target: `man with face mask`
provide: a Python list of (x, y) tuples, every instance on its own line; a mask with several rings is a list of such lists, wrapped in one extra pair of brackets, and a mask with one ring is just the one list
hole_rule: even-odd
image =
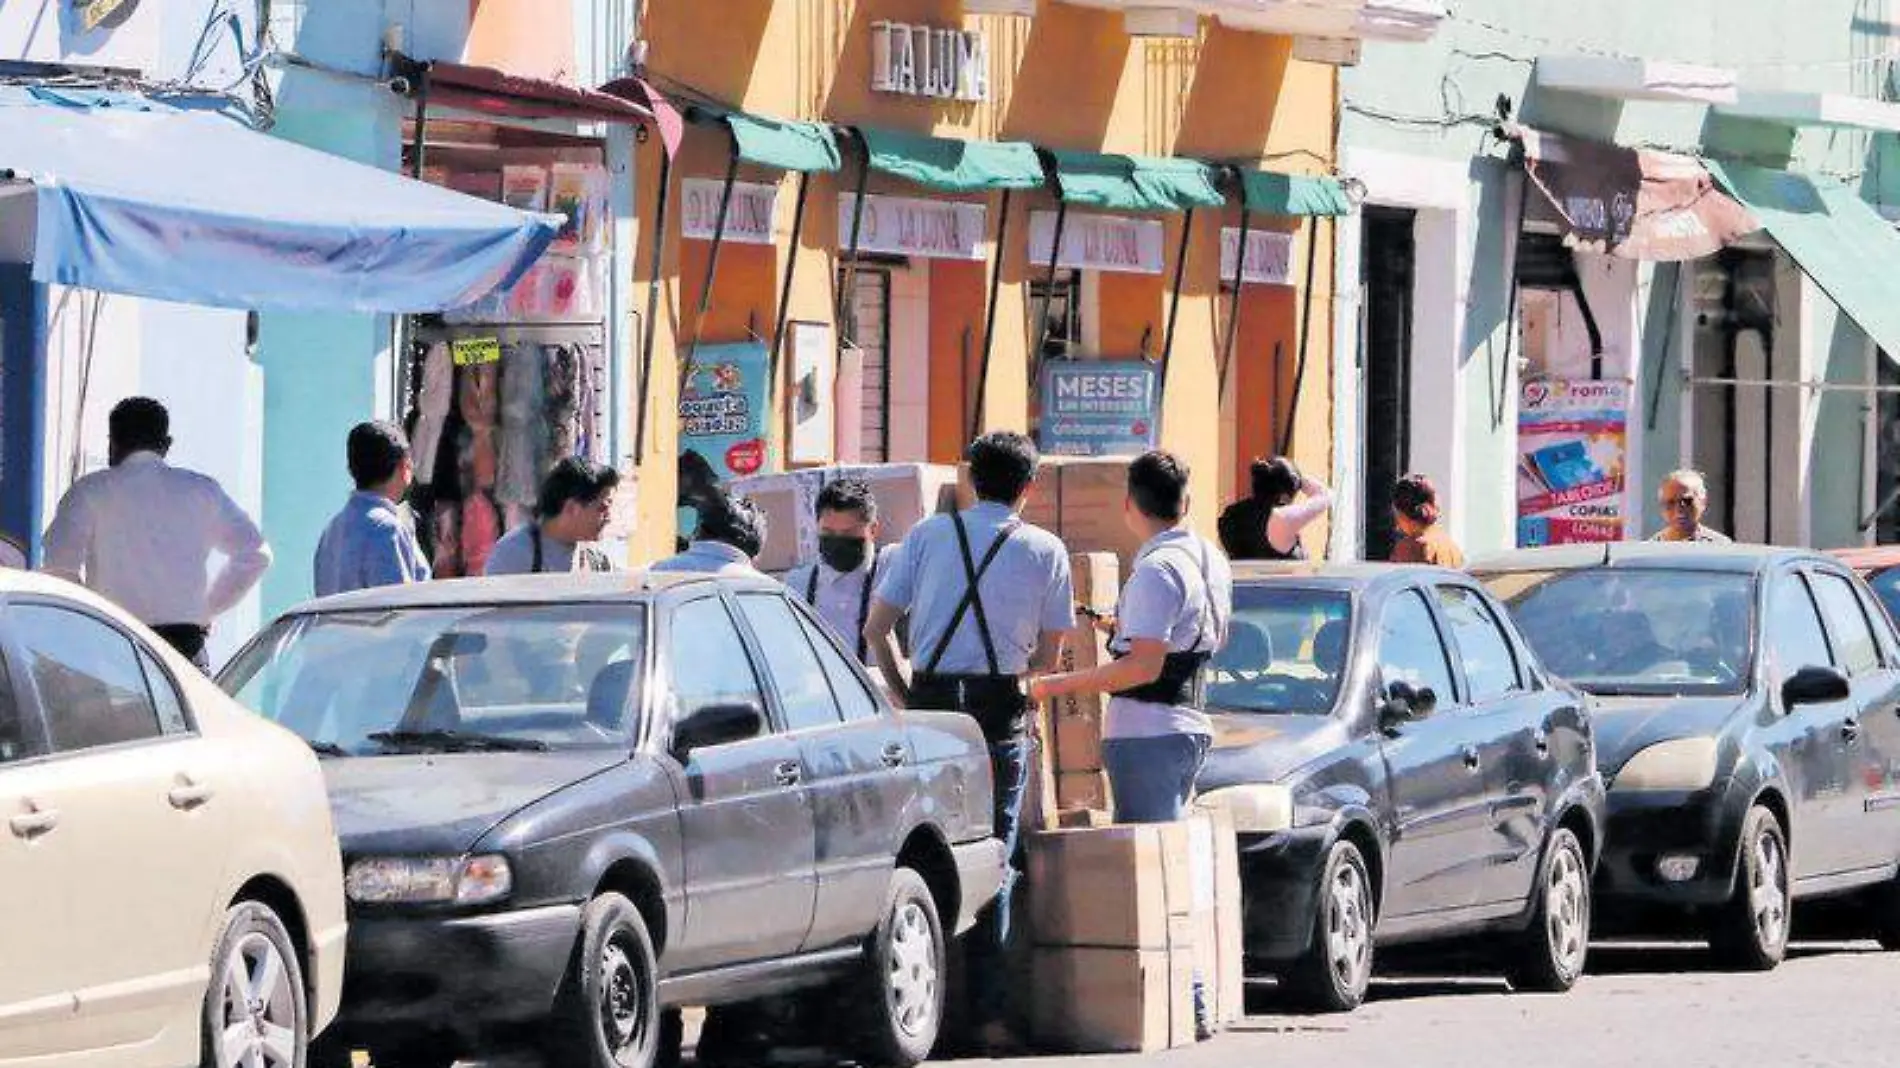
[(783, 580), (788, 588), (812, 606), (867, 666), (876, 666), (863, 635), (876, 583), (895, 549), (880, 552), (876, 542), (879, 530), (878, 505), (868, 484), (860, 479), (842, 479), (822, 487), (815, 508), (819, 536), (818, 559), (792, 569)]

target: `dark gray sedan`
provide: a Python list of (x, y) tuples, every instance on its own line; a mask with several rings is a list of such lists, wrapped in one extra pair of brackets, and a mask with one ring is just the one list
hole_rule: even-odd
[(967, 716), (893, 711), (831, 634), (779, 586), (764, 579), (618, 575), (447, 582), (347, 595), (296, 609), (263, 632), (224, 674), (227, 691), (308, 740), (324, 760), (347, 871), (350, 923), (344, 1011), (312, 1063), (348, 1064), (348, 1049), (369, 1048), (382, 1068), (447, 1064), (476, 1045), (531, 1036), (562, 1066), (640, 1068), (677, 1040), (675, 1005), (736, 1005), (797, 990), (833, 988), (863, 1060), (908, 1066), (929, 1055), (942, 1017), (946, 936), (967, 928), (1001, 882), (1001, 847), (991, 836), (991, 777), (981, 733)]

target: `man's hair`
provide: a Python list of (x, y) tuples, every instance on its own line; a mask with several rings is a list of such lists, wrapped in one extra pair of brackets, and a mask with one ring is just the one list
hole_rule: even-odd
[(1178, 521), (1185, 514), (1190, 473), (1188, 466), (1173, 454), (1160, 450), (1152, 450), (1130, 462), (1128, 470), (1128, 496), (1135, 506), (1143, 515), (1157, 520)]
[(750, 558), (756, 558), (762, 550), (767, 531), (767, 522), (764, 513), (748, 499), (723, 493), (701, 511), (695, 538), (699, 540), (723, 543), (738, 549)]
[(1412, 473), (1399, 479), (1393, 492), (1393, 506), (1398, 512), (1419, 523), (1428, 526), (1436, 523), (1440, 517), (1439, 503), (1435, 486), (1428, 477), (1422, 474)]
[(123, 400), (112, 409), (108, 418), (109, 439), (125, 452), (148, 450), (161, 452), (170, 447), (169, 414), (165, 406), (155, 399), (140, 396)]
[(346, 447), (348, 468), (358, 490), (369, 490), (384, 484), (394, 476), (402, 463), (410, 454), (410, 448), (400, 429), (388, 422), (371, 421), (358, 424), (349, 433)]
[(1285, 457), (1275, 457), (1271, 459), (1256, 459), (1250, 466), (1250, 488), (1253, 499), (1261, 503), (1277, 507), (1291, 502), (1303, 483), (1303, 477), (1295, 465)]
[(1709, 495), (1706, 477), (1698, 469), (1677, 469), (1666, 476), (1661, 485), (1675, 484), (1683, 487), (1699, 498), (1706, 501)]
[(1040, 460), (1036, 446), (1027, 436), (1012, 432), (994, 432), (978, 438), (970, 445), (967, 452), (972, 486), (978, 499), (984, 501), (1012, 504), (1022, 498), (1034, 480)]
[(537, 515), (544, 520), (559, 516), (569, 501), (591, 504), (616, 488), (620, 480), (619, 473), (612, 468), (584, 458), (569, 456), (557, 462), (542, 483), (537, 504)]
[(816, 500), (815, 514), (821, 516), (827, 512), (853, 513), (866, 523), (875, 522), (878, 517), (878, 507), (876, 499), (868, 483), (859, 479), (847, 478), (828, 483), (821, 490)]

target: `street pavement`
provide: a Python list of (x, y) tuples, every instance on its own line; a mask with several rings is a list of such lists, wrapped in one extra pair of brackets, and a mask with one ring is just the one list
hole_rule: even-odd
[[(1782, 967), (1770, 974), (1728, 974), (1715, 969), (1700, 945), (1600, 945), (1593, 948), (1590, 973), (1569, 996), (1519, 995), (1492, 977), (1414, 975), (1376, 980), (1368, 1004), (1350, 1016), (1318, 1017), (1287, 1014), (1276, 1006), (1270, 982), (1251, 989), (1249, 1018), (1217, 1039), (1197, 1047), (1151, 1055), (954, 1063), (1015, 1068), (1254, 1068), (1268, 1064), (1324, 1068), (1567, 1068), (1595, 1065), (1622, 1068), (1890, 1068), (1900, 1056), (1900, 954), (1884, 954), (1872, 943), (1796, 945)], [(482, 1068), (516, 1068), (521, 1062), (496, 1061)]]

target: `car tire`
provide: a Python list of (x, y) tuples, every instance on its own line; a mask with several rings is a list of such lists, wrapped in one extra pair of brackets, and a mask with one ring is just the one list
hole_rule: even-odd
[(348, 1044), (330, 1040), (317, 1039), (311, 1044), (307, 1062), (308, 1068), (353, 1068), (353, 1050)]
[(1311, 945), (1284, 978), (1287, 995), (1294, 1004), (1309, 1011), (1323, 1013), (1351, 1012), (1363, 1002), (1371, 977), (1376, 917), (1368, 866), (1357, 845), (1343, 839), (1334, 844), (1321, 871), (1316, 894)]
[(946, 948), (940, 916), (929, 888), (920, 874), (909, 868), (896, 868), (881, 920), (869, 939), (857, 1003), (862, 1014), (858, 1053), (862, 1063), (890, 1068), (909, 1068), (927, 1059), (936, 1043), (943, 1018), (945, 1003)]
[(268, 1063), (304, 1068), (307, 1063), (309, 1040), (307, 990), (297, 952), (282, 921), (272, 909), (260, 903), (246, 901), (230, 907), (210, 957), (211, 979), (206, 989), (201, 1012), (201, 1068), (243, 1068), (253, 1052), (268, 1051)]
[(1749, 811), (1741, 833), (1735, 886), (1730, 899), (1717, 909), (1708, 939), (1718, 961), (1733, 970), (1770, 971), (1780, 963), (1786, 952), (1791, 906), (1787, 835), (1772, 812), (1758, 805)]
[(605, 893), (590, 901), (583, 912), (580, 937), (558, 995), (544, 1046), (549, 1063), (567, 1068), (654, 1068), (662, 1046), (662, 1018), (657, 995), (657, 958), (644, 918), (630, 900), (617, 893)]
[(1900, 950), (1900, 877), (1871, 890), (1866, 899), (1872, 934), (1884, 949), (1891, 952)]
[(1583, 973), (1588, 953), (1592, 898), (1588, 862), (1577, 836), (1567, 828), (1558, 828), (1550, 839), (1534, 890), (1535, 900), (1531, 925), (1524, 932), (1506, 975), (1515, 990), (1560, 994), (1571, 990)]

